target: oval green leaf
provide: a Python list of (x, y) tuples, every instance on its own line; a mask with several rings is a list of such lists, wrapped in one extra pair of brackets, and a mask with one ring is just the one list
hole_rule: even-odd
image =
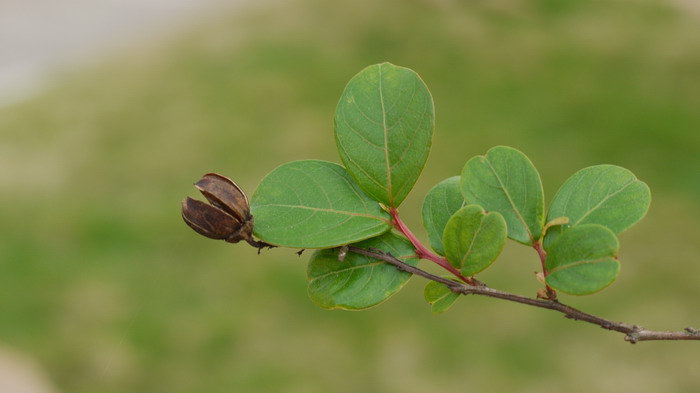
[[(360, 310), (374, 306), (384, 301), (402, 288), (413, 274), (401, 271), (391, 264), (359, 254), (348, 252), (343, 262), (338, 260), (338, 249), (326, 249), (317, 251), (312, 257), (308, 265), (307, 274), (309, 280), (308, 293), (311, 299), (321, 308), (328, 309)], [(415, 266), (419, 262), (410, 241), (389, 232), (381, 236), (355, 244), (355, 246), (363, 248), (375, 248), (389, 253), (405, 262)]]
[(379, 235), (390, 229), (390, 217), (377, 202), (370, 198), (355, 184), (342, 166), (334, 163), (314, 160), (288, 162), (269, 173), (261, 182), (251, 200), (251, 211), (254, 217), (254, 234), (267, 243), (279, 246), (302, 248), (328, 248), (355, 242)]
[(480, 205), (488, 211), (496, 211), (502, 214), (506, 221), (508, 228), (508, 237), (525, 245), (530, 245), (541, 237), (544, 220), (544, 194), (539, 174), (530, 160), (522, 152), (510, 147), (498, 146), (489, 150), (486, 155), (474, 157), (467, 162), (462, 172), (461, 187), (462, 193), (467, 203)]
[[(448, 310), (455, 302), (459, 298), (459, 294), (454, 292), (445, 285), (431, 280), (424, 288), (424, 297), (427, 302), (431, 304), (431, 309), (434, 314), (442, 313)], [(453, 277), (445, 277), (450, 279)]]
[(548, 249), (555, 238), (568, 228), (583, 224), (599, 224), (607, 227), (618, 235), (642, 219), (648, 210), (651, 199), (649, 187), (643, 182), (637, 179), (632, 172), (622, 167), (611, 165), (597, 165), (580, 170), (568, 179), (560, 188), (552, 201), (548, 214), (549, 219), (556, 217), (568, 217), (570, 222), (566, 225), (555, 226), (548, 230), (545, 239), (545, 245)]
[(435, 252), (440, 255), (444, 255), (444, 250), (442, 237), (446, 223), (454, 213), (466, 204), (460, 190), (460, 176), (455, 176), (442, 181), (428, 191), (423, 203), (422, 210), (423, 224), (426, 229), (431, 246)]
[(609, 286), (616, 278), (620, 269), (620, 264), (616, 256), (619, 246), (618, 240), (613, 232), (605, 226), (594, 224), (584, 224), (573, 227), (562, 234), (553, 242), (547, 254), (546, 263), (548, 274), (545, 280), (546, 284), (555, 289), (573, 295), (583, 295), (595, 293)]
[(487, 268), (500, 254), (503, 249), (507, 235), (507, 225), (502, 215), (497, 212), (485, 212), (481, 206), (475, 205), (468, 205), (456, 212), (449, 220), (444, 229), (443, 240), (446, 256), (449, 262), (465, 276), (471, 276)]
[(398, 207), (414, 185), (424, 166), (430, 149), (434, 125), (434, 110), (432, 97), (426, 85), (414, 71), (387, 63), (368, 66), (349, 81), (337, 105), (335, 119), (335, 134), (336, 144), (342, 161), (353, 178), (368, 195), (388, 206)]

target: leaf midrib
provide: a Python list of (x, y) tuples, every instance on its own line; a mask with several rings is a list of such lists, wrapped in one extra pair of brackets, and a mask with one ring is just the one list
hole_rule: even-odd
[(258, 207), (277, 207), (290, 208), (303, 209), (312, 211), (317, 212), (324, 212), (337, 214), (344, 215), (369, 218), (388, 223), (390, 221), (379, 217), (368, 214), (356, 213), (338, 210), (332, 209), (320, 208), (305, 206), (298, 205), (276, 204), (265, 204), (261, 205), (258, 205)]
[(576, 225), (580, 223), (588, 216), (598, 209), (608, 200), (618, 194), (622, 192), (637, 181), (637, 178), (633, 178), (625, 184), (618, 190), (605, 196), (600, 202), (593, 207), (587, 210), (585, 214), (576, 221), (573, 225)]
[[(376, 261), (378, 262), (373, 262), (362, 265), (352, 266), (338, 270), (331, 271), (318, 276), (313, 277), (308, 283), (312, 283), (320, 279), (328, 277), (334, 275), (338, 275), (346, 272), (350, 272), (358, 269), (369, 268), (373, 268), (380, 265), (389, 263), (382, 261)], [(401, 256), (395, 257), (401, 260), (415, 258), (415, 255), (410, 255), (406, 256)]]
[(482, 230), (484, 226), (483, 224), (485, 217), (481, 217), (483, 218), (480, 220), (478, 229), (476, 230), (466, 251), (464, 255), (461, 259), (460, 269), (461, 269), (471, 253), (475, 242), (478, 236)]
[(386, 188), (389, 200), (389, 205), (394, 206), (393, 196), (392, 189), (392, 177), (391, 166), (389, 160), (388, 129), (386, 122), (386, 111), (384, 102), (383, 87), (382, 64), (380, 64), (378, 68), (379, 78), (379, 89), (380, 101), (382, 112), (382, 125), (384, 136), (384, 140), (385, 162), (387, 177), (387, 186)]
[(516, 215), (517, 219), (521, 222), (527, 233), (530, 240), (534, 242), (534, 238), (526, 222), (520, 213), (519, 209), (517, 208), (508, 191), (495, 169), (491, 164), (487, 156), (483, 156), (484, 160), (496, 178), (507, 199)]
[(447, 291), (441, 296), (437, 298), (432, 302), (431, 301), (431, 305), (436, 305), (441, 302), (447, 298), (452, 295), (454, 295), (454, 292), (450, 291)]
[(569, 263), (565, 265), (561, 265), (555, 268), (548, 271), (550, 275), (558, 271), (571, 268), (582, 265), (587, 264), (594, 264), (599, 263), (606, 262), (612, 259), (613, 261), (615, 260), (613, 256), (607, 256), (591, 260), (582, 260)]

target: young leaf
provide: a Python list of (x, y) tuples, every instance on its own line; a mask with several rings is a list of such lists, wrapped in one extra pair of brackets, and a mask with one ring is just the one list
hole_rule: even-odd
[(521, 152), (513, 148), (502, 146), (498, 146), (489, 150), (485, 156), (474, 157), (467, 162), (462, 172), (461, 189), (468, 204), (478, 204), (488, 211), (496, 211), (502, 214), (506, 221), (508, 228), (508, 237), (526, 245), (530, 245), (541, 236), (544, 220), (544, 194), (539, 174), (530, 160)]
[[(326, 309), (335, 309), (358, 310), (365, 309), (381, 303), (400, 290), (412, 275), (399, 270), (394, 266), (385, 262), (352, 252), (348, 253), (343, 261), (338, 261), (338, 249), (326, 249), (315, 252), (308, 265), (307, 274), (309, 280), (308, 293), (311, 299), (320, 307)], [(409, 241), (404, 238), (389, 232), (381, 236), (364, 241), (354, 245), (363, 248), (375, 248), (389, 253), (405, 262), (415, 266), (418, 261), (413, 247)]]
[(615, 235), (610, 229), (598, 224), (584, 224), (573, 227), (561, 234), (551, 246), (546, 259), (546, 266), (548, 273), (546, 280), (546, 284), (555, 289), (573, 295), (583, 295), (595, 293), (603, 289), (612, 283), (619, 273), (620, 265), (616, 255), (619, 248), (619, 244)]
[(445, 285), (431, 280), (424, 288), (424, 297), (427, 302), (431, 304), (432, 312), (436, 314), (442, 313), (448, 310), (454, 303), (458, 299), (459, 295), (451, 290)]
[(444, 255), (444, 250), (442, 237), (446, 223), (452, 215), (466, 204), (460, 190), (460, 176), (455, 176), (442, 181), (429, 190), (424, 200), (422, 208), (423, 224), (427, 231), (430, 244), (434, 251), (440, 255)]
[(262, 180), (251, 200), (251, 211), (254, 217), (254, 234), (264, 241), (273, 245), (298, 248), (324, 248), (347, 244), (379, 235), (390, 229), (390, 217), (377, 202), (368, 197), (352, 180), (342, 166), (329, 162), (314, 160), (288, 162), (275, 169)]
[(550, 229), (545, 237), (545, 247), (549, 247), (557, 236), (561, 234), (567, 228), (582, 224), (599, 224), (607, 227), (617, 234), (621, 233), (642, 219), (648, 210), (651, 198), (649, 187), (643, 182), (637, 179), (633, 173), (622, 167), (611, 165), (598, 165), (582, 169), (569, 178), (561, 187), (552, 201), (548, 214), (549, 218), (565, 216), (569, 218), (569, 223), (565, 225), (555, 226)]
[(504, 246), (507, 235), (507, 225), (502, 215), (497, 212), (485, 212), (481, 206), (475, 205), (468, 205), (455, 213), (446, 224), (443, 236), (445, 251), (448, 261), (454, 266), (459, 269), (464, 276), (471, 276), (487, 268), (500, 254)]
[(557, 226), (560, 226), (569, 224), (570, 220), (568, 217), (557, 217), (553, 219), (547, 219), (549, 220), (545, 225), (543, 231), (547, 232), (549, 228)]
[(434, 111), (432, 98), (425, 84), (413, 70), (386, 63), (366, 67), (348, 83), (337, 105), (335, 119), (335, 140), (341, 159), (353, 178), (368, 195), (388, 206), (398, 207), (415, 183), (424, 166), (430, 149), (434, 124)]

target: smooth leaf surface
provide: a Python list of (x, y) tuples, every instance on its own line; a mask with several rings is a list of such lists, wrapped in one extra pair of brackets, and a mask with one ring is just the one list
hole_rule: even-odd
[(522, 152), (510, 147), (498, 146), (489, 150), (485, 156), (474, 157), (467, 162), (462, 172), (461, 187), (462, 193), (468, 204), (478, 204), (488, 211), (496, 211), (502, 214), (508, 224), (508, 237), (523, 244), (530, 245), (541, 236), (544, 223), (544, 194), (539, 174), (530, 160)]
[(479, 205), (468, 205), (456, 212), (449, 220), (445, 227), (443, 238), (446, 256), (449, 262), (465, 276), (471, 276), (487, 268), (500, 254), (503, 249), (507, 235), (507, 225), (502, 215), (497, 212), (486, 212)]
[[(459, 297), (459, 295), (451, 290), (445, 285), (431, 280), (424, 288), (424, 297), (427, 302), (431, 304), (431, 309), (433, 313), (438, 314), (447, 311), (456, 301)], [(453, 277), (445, 277), (449, 279)]]
[[(320, 307), (326, 309), (336, 309), (359, 310), (374, 306), (384, 301), (403, 287), (412, 274), (398, 270), (395, 266), (379, 260), (355, 253), (349, 252), (343, 261), (338, 261), (338, 249), (326, 249), (315, 252), (308, 265), (307, 274), (309, 280), (308, 293), (311, 299)], [(355, 246), (363, 248), (375, 248), (389, 253), (405, 262), (415, 266), (418, 262), (414, 249), (410, 242), (404, 238), (389, 232), (383, 235), (355, 244)]]
[(618, 241), (614, 233), (609, 229), (599, 224), (582, 224), (574, 227), (564, 232), (551, 246), (547, 254), (546, 265), (548, 274), (545, 280), (549, 286), (560, 291), (574, 295), (584, 295), (598, 292), (612, 283), (619, 273), (620, 265), (616, 257), (619, 247)]
[(611, 165), (598, 165), (582, 169), (569, 178), (561, 187), (552, 201), (548, 214), (549, 219), (564, 216), (569, 218), (569, 223), (565, 225), (555, 226), (548, 230), (545, 240), (545, 245), (548, 249), (555, 238), (568, 228), (582, 224), (599, 224), (607, 227), (617, 234), (621, 233), (642, 219), (648, 210), (651, 199), (649, 187), (643, 182), (637, 179), (633, 173), (622, 167)]
[(430, 245), (437, 254), (444, 255), (444, 250), (442, 238), (445, 226), (450, 218), (454, 213), (466, 204), (460, 190), (460, 176), (455, 176), (442, 181), (428, 191), (423, 203), (422, 210), (423, 223), (428, 235)]
[(414, 185), (424, 166), (430, 149), (434, 125), (434, 115), (433, 100), (425, 84), (413, 70), (386, 63), (366, 67), (348, 83), (337, 105), (335, 119), (335, 140), (342, 161), (353, 178), (368, 195), (388, 206), (398, 207)]
[(377, 202), (368, 197), (353, 181), (342, 166), (334, 163), (314, 160), (288, 162), (275, 169), (262, 180), (251, 201), (251, 211), (254, 217), (254, 234), (267, 243), (279, 246), (302, 248), (326, 248), (355, 242), (379, 235), (390, 229), (390, 217)]

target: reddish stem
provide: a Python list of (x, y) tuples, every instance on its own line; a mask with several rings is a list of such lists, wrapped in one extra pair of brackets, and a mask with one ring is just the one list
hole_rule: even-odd
[[(546, 278), (548, 274), (546, 267), (546, 258), (547, 254), (545, 250), (543, 249), (542, 244), (538, 241), (533, 242), (533, 247), (537, 252), (540, 259), (543, 273), (543, 276)], [(556, 301), (557, 297), (556, 295), (556, 291), (547, 285), (545, 284), (546, 291), (547, 297), (551, 300)]]
[(536, 241), (536, 242), (533, 243), (533, 247), (537, 252), (538, 253), (543, 271), (544, 277), (546, 277), (548, 273), (546, 269), (545, 263), (546, 261), (546, 251), (545, 251), (540, 243)]
[(477, 282), (473, 278), (464, 276), (453, 266), (445, 259), (435, 254), (422, 244), (419, 239), (415, 236), (400, 218), (397, 208), (389, 207), (389, 212), (392, 218), (392, 225), (407, 238), (412, 244), (416, 250), (416, 254), (419, 258), (429, 260), (437, 264), (451, 273), (469, 285), (477, 285)]

